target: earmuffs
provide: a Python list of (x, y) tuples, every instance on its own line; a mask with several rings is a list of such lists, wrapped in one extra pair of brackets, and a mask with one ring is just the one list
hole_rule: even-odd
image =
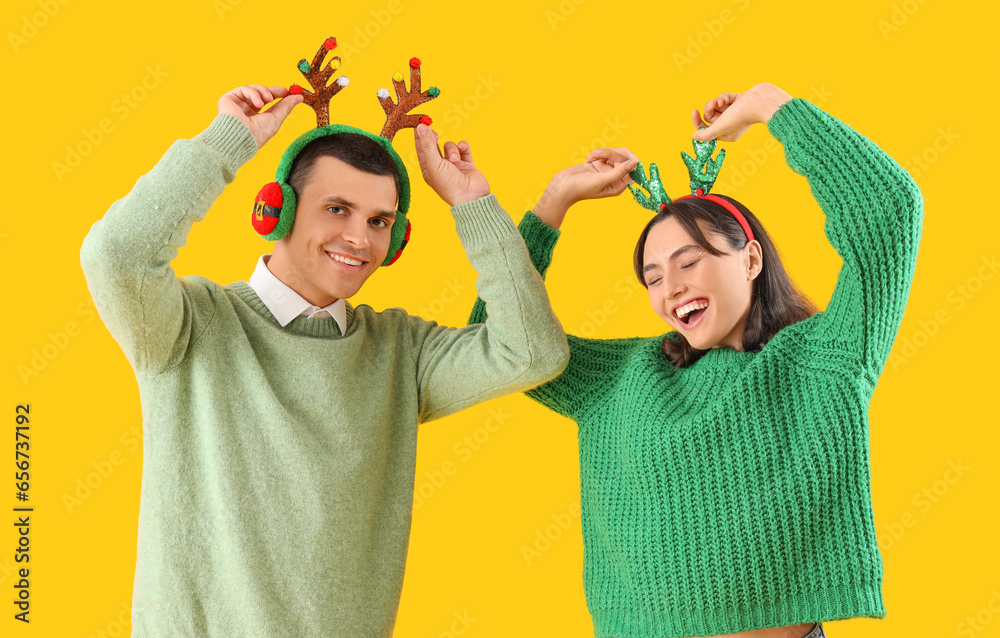
[(262, 187), (256, 196), (252, 216), (252, 224), (256, 232), (265, 240), (276, 241), (285, 236), (291, 228), (294, 221), (297, 204), (295, 194), (288, 180), (294, 160), (307, 144), (318, 138), (339, 133), (354, 133), (363, 135), (375, 141), (389, 153), (397, 168), (400, 186), (398, 197), (397, 216), (391, 230), (389, 250), (382, 266), (389, 266), (398, 259), (410, 238), (411, 224), (407, 216), (410, 200), (410, 186), (407, 172), (402, 160), (393, 148), (391, 140), (355, 127), (341, 124), (333, 124), (312, 129), (301, 135), (285, 150), (276, 172), (275, 180)]
[(410, 202), (410, 184), (404, 163), (392, 146), (392, 139), (398, 130), (416, 127), (418, 123), (431, 124), (431, 118), (425, 115), (409, 114), (410, 110), (439, 96), (441, 91), (435, 86), (421, 92), (420, 60), (415, 57), (410, 59), (410, 87), (408, 91), (402, 73), (394, 73), (392, 77), (397, 99), (394, 103), (387, 89), (379, 89), (377, 96), (387, 118), (381, 134), (377, 135), (361, 129), (341, 124), (329, 124), (329, 101), (349, 83), (345, 76), (340, 76), (333, 83), (329, 81), (341, 65), (340, 57), (334, 57), (323, 65), (328, 53), (337, 47), (336, 37), (328, 37), (319, 48), (310, 64), (305, 58), (299, 61), (297, 68), (309, 82), (313, 92), (293, 83), (288, 93), (302, 94), (305, 102), (317, 112), (317, 126), (298, 137), (285, 151), (276, 172), (275, 180), (262, 187), (256, 196), (252, 214), (252, 223), (256, 232), (266, 240), (278, 240), (285, 236), (293, 225), (297, 204), (295, 194), (288, 181), (294, 160), (307, 144), (320, 137), (346, 132), (359, 134), (375, 141), (389, 153), (397, 168), (399, 179), (397, 217), (391, 228), (390, 245), (382, 266), (389, 266), (398, 259), (410, 239), (411, 225), (407, 215)]

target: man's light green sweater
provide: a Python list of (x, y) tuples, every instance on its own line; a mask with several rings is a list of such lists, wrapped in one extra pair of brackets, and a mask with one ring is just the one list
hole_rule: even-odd
[(531, 387), (557, 376), (568, 362), (568, 344), (517, 229), (492, 195), (452, 208), (459, 237), (478, 276), (477, 291), (490, 308), (488, 323), (460, 328), (442, 327), (393, 307), (378, 313), (367, 305), (347, 305), (347, 330), (342, 336), (333, 318), (297, 317), (283, 329), (245, 280), (222, 286), (201, 276), (176, 277), (170, 265), (189, 232), (256, 149), (254, 137), (236, 117), (220, 114), (202, 134), (175, 142), (158, 163), (92, 227), (83, 243), (80, 260), (98, 312), (135, 371), (142, 403), (144, 450), (131, 635), (140, 638), (198, 636), (384, 637), (392, 634), (402, 584), (411, 517), (417, 425), (492, 398)]

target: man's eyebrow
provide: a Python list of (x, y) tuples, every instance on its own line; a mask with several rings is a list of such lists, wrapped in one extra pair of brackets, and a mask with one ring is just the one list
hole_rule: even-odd
[(344, 206), (350, 208), (356, 208), (357, 206), (352, 202), (343, 198), (343, 197), (336, 195), (330, 195), (321, 200), (321, 203), (336, 203)]
[[(335, 203), (348, 208), (357, 209), (357, 206), (352, 202), (337, 195), (330, 195), (321, 200), (321, 204)], [(381, 216), (393, 220), (397, 219), (397, 214), (395, 210), (378, 211), (375, 216)]]

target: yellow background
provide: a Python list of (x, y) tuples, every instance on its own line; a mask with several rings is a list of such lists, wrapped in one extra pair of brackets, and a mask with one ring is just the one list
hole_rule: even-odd
[[(886, 619), (827, 622), (829, 636), (1000, 636), (1000, 558), (997, 551), (996, 372), (997, 253), (995, 128), (998, 67), (995, 3), (946, 3), (939, 0), (874, 0), (822, 3), (713, 0), (698, 3), (602, 2), (591, 0), (491, 3), (418, 0), (288, 3), (242, 0), (106, 3), (73, 0), (5, 2), (3, 25), (5, 214), (0, 219), (0, 267), (4, 277), (2, 394), (4, 457), (0, 543), (0, 634), (18, 636), (128, 635), (141, 469), (139, 396), (131, 368), (90, 305), (78, 253), (86, 231), (178, 138), (194, 136), (211, 122), (219, 96), (240, 84), (302, 82), (295, 62), (310, 57), (326, 36), (337, 36), (350, 86), (333, 101), (334, 119), (378, 131), (384, 118), (374, 93), (414, 55), (422, 58), (425, 86), (438, 85), (443, 95), (425, 107), (443, 138), (470, 140), (475, 158), (501, 203), (517, 221), (555, 173), (599, 145), (627, 146), (646, 161), (660, 162), (668, 192), (677, 197), (687, 184), (679, 150), (690, 150), (690, 111), (724, 91), (742, 91), (764, 80), (817, 104), (874, 141), (913, 173), (927, 198), (924, 233), (909, 305), (889, 364), (875, 393), (870, 412), (874, 510), (885, 566)], [(592, 633), (583, 595), (575, 425), (516, 394), (425, 425), (420, 432), (417, 485), (427, 497), (416, 508), (396, 636), (586, 636)], [(652, 335), (666, 330), (632, 280), (630, 254), (646, 216), (626, 195), (619, 199), (581, 204), (570, 212), (548, 281), (554, 306), (568, 332), (601, 337)], [(791, 172), (764, 126), (757, 126), (728, 149), (720, 182), (764, 221), (793, 277), (821, 308), (828, 302), (840, 265), (805, 179)], [(395, 139), (415, 178), (412, 242), (398, 264), (377, 273), (351, 302), (403, 307), (448, 325), (463, 325), (475, 296), (474, 280), (447, 209), (413, 169), (412, 135), (406, 130)], [(273, 174), (284, 146), (314, 123), (312, 112), (301, 106), (195, 226), (173, 266), (178, 275), (201, 274), (222, 283), (249, 278), (258, 255), (271, 251), (248, 224), (254, 194)], [(13, 429), (17, 403), (31, 404), (31, 625), (14, 622)], [(68, 145), (82, 153), (78, 165), (60, 173), (53, 164), (67, 162)], [(65, 503), (88, 478), (96, 487), (76, 505)]]

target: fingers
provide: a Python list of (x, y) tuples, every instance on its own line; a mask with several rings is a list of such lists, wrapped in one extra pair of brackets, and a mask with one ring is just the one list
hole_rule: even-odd
[(468, 142), (463, 140), (459, 143), (458, 147), (460, 154), (460, 159), (465, 162), (474, 163), (471, 152), (471, 148)]
[(259, 111), (276, 99), (288, 95), (288, 90), (283, 87), (269, 87), (259, 84), (253, 84), (234, 88), (225, 95), (239, 104), (241, 109), (248, 114), (252, 114)]
[(262, 98), (258, 87), (263, 88), (261, 85), (249, 85), (241, 87), (240, 91), (245, 101), (249, 102), (258, 110), (262, 109), (266, 103), (273, 100), (269, 97), (266, 101)]
[(602, 161), (606, 164), (616, 164), (631, 159), (638, 160), (637, 156), (626, 148), (622, 147), (611, 148), (603, 147), (591, 151), (584, 162), (591, 163)]
[(724, 92), (718, 97), (706, 103), (705, 108), (705, 112), (706, 118), (709, 122), (713, 122), (718, 115), (725, 111), (728, 106), (732, 104), (737, 94), (729, 92)]
[(692, 115), (692, 119), (695, 129), (697, 129), (703, 126), (708, 126), (709, 124), (705, 122), (698, 110), (694, 108)]
[(629, 183), (635, 183), (628, 177), (628, 173), (636, 167), (638, 160), (629, 158), (625, 161), (615, 165), (607, 172), (601, 174), (602, 182), (599, 186), (597, 197), (606, 197), (620, 194), (627, 188)]
[(453, 164), (461, 160), (457, 144), (451, 141), (444, 143), (443, 152), (443, 157)]
[(415, 129), (415, 143), (418, 160), (422, 173), (426, 179), (430, 171), (440, 163), (442, 156), (437, 144), (437, 140), (433, 132), (427, 125), (420, 123)]
[(611, 174), (615, 179), (622, 180), (626, 177), (630, 171), (634, 170), (638, 163), (637, 159), (628, 158), (626, 161), (615, 164), (611, 172)]
[(303, 96), (293, 94), (281, 98), (280, 101), (266, 112), (272, 114), (277, 120), (279, 126), (287, 117), (295, 106), (303, 102)]
[(713, 139), (715, 139), (717, 132), (717, 128), (715, 124), (707, 126), (709, 128), (699, 129), (693, 133), (693, 139), (703, 142)]

